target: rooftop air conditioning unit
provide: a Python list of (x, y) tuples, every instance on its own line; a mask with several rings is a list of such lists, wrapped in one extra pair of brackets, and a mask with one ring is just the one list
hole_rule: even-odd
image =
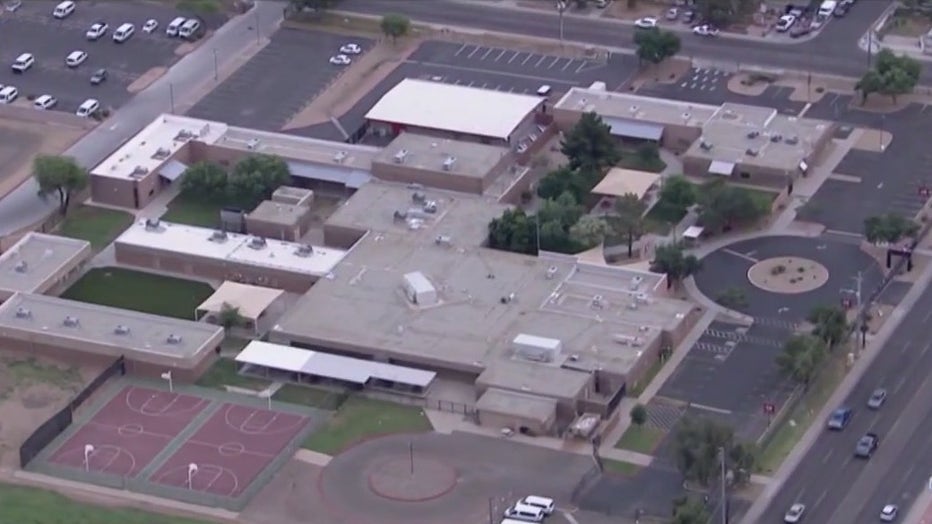
[(179, 335), (173, 334), (169, 334), (167, 338), (166, 337), (166, 342), (169, 344), (176, 345), (181, 343), (183, 338)]
[(640, 286), (643, 281), (643, 277), (639, 275), (636, 275), (631, 278), (631, 280), (629, 284), (629, 289), (633, 291), (637, 290)]
[(775, 134), (770, 137), (770, 141), (774, 143), (778, 143), (782, 141), (784, 137), (780, 134)]
[(14, 271), (18, 273), (26, 273), (28, 269), (28, 263), (24, 260), (20, 260), (14, 267)]
[(163, 159), (167, 158), (171, 155), (171, 151), (167, 148), (162, 147), (157, 149), (157, 150), (153, 156), (153, 158), (158, 159)]
[(712, 144), (708, 142), (703, 139), (703, 140), (700, 141), (700, 148), (705, 151), (711, 151), (713, 148), (713, 144)]
[(688, 112), (685, 112), (681, 114), (683, 120), (687, 122), (690, 120), (691, 116), (692, 115)]
[(125, 325), (119, 324), (114, 329), (114, 334), (119, 335), (126, 335), (130, 333), (130, 329), (129, 327)]
[(73, 316), (66, 316), (63, 322), (63, 325), (67, 327), (77, 327), (79, 324), (79, 320), (77, 317)]
[(313, 246), (306, 244), (299, 246), (295, 252), (295, 255), (299, 257), (306, 258), (313, 256), (314, 252)]
[(759, 137), (760, 136), (760, 132), (755, 130), (750, 132), (745, 136), (749, 139), (755, 139)]
[(443, 246), (448, 246), (452, 245), (452, 237), (448, 235), (438, 235), (435, 240), (435, 244)]
[(641, 332), (646, 332), (650, 330), (650, 327), (645, 325), (641, 325), (643, 326), (639, 326), (638, 331)]
[(758, 156), (759, 152), (757, 149), (749, 148), (745, 152), (747, 156), (756, 157)]
[(546, 278), (549, 280), (554, 278), (558, 271), (558, 270), (557, 266), (553, 266), (553, 265), (548, 267), (546, 274)]
[(456, 161), (456, 157), (454, 156), (450, 156), (445, 158), (442, 165), (444, 171), (451, 171)]
[(421, 192), (417, 191), (412, 194), (412, 202), (417, 203), (424, 203), (426, 200), (426, 195)]
[(393, 220), (397, 222), (400, 221), (405, 221), (407, 218), (407, 212), (403, 211), (396, 210), (393, 214)]
[(176, 141), (187, 141), (197, 136), (194, 132), (186, 129), (181, 129), (177, 134), (175, 138)]
[(402, 149), (395, 153), (395, 154), (393, 158), (395, 163), (399, 164), (403, 164), (405, 161), (408, 154), (408, 152), (406, 149)]
[(247, 141), (246, 146), (248, 150), (255, 150), (260, 144), (260, 140), (256, 138), (254, 138)]
[(228, 238), (227, 232), (218, 230), (217, 231), (213, 231), (211, 235), (208, 240), (212, 242), (219, 243), (224, 243)]
[(629, 111), (632, 113), (637, 113), (639, 109), (640, 108), (636, 105), (632, 105), (629, 107)]
[(260, 250), (266, 247), (267, 243), (265, 238), (256, 236), (257, 237), (253, 237), (249, 240), (248, 247), (255, 250)]
[(601, 295), (595, 295), (592, 299), (591, 304), (592, 308), (597, 309), (602, 309), (604, 306), (604, 297)]
[(335, 163), (342, 164), (347, 157), (348, 155), (346, 151), (339, 151), (333, 155), (333, 160)]
[(785, 143), (789, 145), (797, 145), (799, 142), (799, 138), (796, 136), (792, 136), (785, 139)]
[(131, 174), (131, 176), (136, 177), (141, 177), (146, 175), (149, 173), (149, 169), (143, 166), (136, 166), (133, 170)]
[(159, 219), (154, 219), (150, 218), (145, 220), (144, 226), (147, 231), (155, 231), (160, 229), (161, 224)]
[(22, 307), (18, 307), (15, 312), (15, 317), (22, 319), (28, 319), (32, 317), (32, 313), (29, 309)]
[(432, 200), (424, 202), (423, 207), (423, 211), (430, 214), (435, 214), (438, 209), (438, 203)]

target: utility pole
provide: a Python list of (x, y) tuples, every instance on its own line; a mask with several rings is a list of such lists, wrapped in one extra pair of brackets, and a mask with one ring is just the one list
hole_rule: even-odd
[(873, 28), (870, 28), (868, 32), (867, 58), (867, 69), (870, 70), (872, 65), (872, 59), (873, 37)]
[(863, 280), (861, 271), (858, 271), (856, 277), (854, 277), (856, 283), (855, 294), (856, 300), (857, 310), (860, 311), (862, 303), (862, 284)]
[(722, 522), (724, 524), (728, 524), (728, 510), (727, 505), (726, 482), (726, 472), (725, 451), (724, 447), (719, 447), (721, 466), (721, 500)]
[(562, 48), (564, 44), (564, 12), (567, 8), (566, 2), (562, 0), (558, 0), (556, 4), (556, 8), (558, 12), (559, 24), (559, 37), (560, 43)]

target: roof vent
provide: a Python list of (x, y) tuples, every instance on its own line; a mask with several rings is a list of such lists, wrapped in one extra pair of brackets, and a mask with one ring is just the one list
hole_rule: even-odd
[(412, 194), (412, 202), (419, 203), (424, 203), (426, 200), (426, 196), (424, 193), (417, 191)]
[(67, 327), (75, 327), (79, 326), (79, 320), (77, 317), (68, 315), (64, 318), (63, 325)]
[(251, 150), (255, 150), (260, 144), (260, 140), (256, 138), (254, 138), (247, 141), (246, 145), (247, 149)]
[(701, 149), (705, 151), (711, 151), (713, 148), (713, 144), (710, 143), (702, 139), (699, 144), (700, 148)]
[(130, 176), (135, 177), (142, 177), (148, 174), (149, 173), (149, 169), (143, 166), (136, 166), (133, 170)]
[(438, 202), (431, 200), (429, 201), (425, 201), (423, 205), (423, 211), (430, 214), (435, 214), (438, 209)]
[(160, 229), (161, 224), (159, 219), (154, 219), (150, 218), (145, 220), (144, 226), (147, 231), (156, 231)]
[(402, 149), (395, 153), (395, 154), (393, 158), (395, 163), (402, 164), (404, 163), (408, 155), (408, 151), (406, 149)]
[(650, 330), (650, 327), (645, 325), (641, 325), (643, 326), (639, 326), (638, 331), (641, 332), (646, 332)]
[(747, 156), (756, 157), (759, 155), (759, 151), (756, 149), (752, 148), (748, 148), (745, 152)]
[(443, 170), (446, 171), (451, 171), (456, 161), (456, 157), (454, 156), (449, 156), (444, 159), (443, 164)]
[(632, 291), (636, 291), (639, 287), (643, 281), (643, 277), (639, 275), (634, 275), (631, 279), (629, 283), (629, 289)]
[(294, 254), (299, 257), (306, 258), (313, 256), (314, 252), (313, 246), (307, 244), (303, 244), (298, 247)]
[(604, 305), (604, 299), (603, 295), (596, 295), (592, 298), (591, 305), (593, 309), (603, 309)]
[(723, 111), (723, 119), (736, 119), (738, 114), (734, 111), (730, 109), (727, 109)]
[(435, 244), (438, 245), (448, 247), (452, 245), (452, 237), (448, 235), (438, 235), (435, 240)]
[(636, 105), (632, 105), (629, 107), (629, 111), (632, 113), (637, 113), (639, 109), (640, 108)]
[(28, 263), (24, 260), (19, 260), (14, 267), (14, 271), (20, 273), (26, 273), (28, 269)]
[(157, 149), (152, 158), (161, 160), (166, 159), (171, 155), (170, 149), (162, 147)]
[(169, 334), (167, 338), (166, 337), (166, 342), (169, 344), (176, 345), (181, 343), (183, 338), (179, 335), (173, 334)]
[(174, 139), (176, 141), (187, 141), (198, 136), (194, 132), (186, 129), (181, 129), (177, 134)]
[(749, 139), (755, 139), (759, 137), (760, 136), (760, 132), (756, 130), (755, 130), (748, 132), (746, 136)]
[(689, 112), (685, 112), (681, 114), (684, 121), (689, 121), (691, 117), (691, 115)]
[(119, 335), (126, 335), (130, 333), (130, 328), (125, 325), (119, 324), (113, 329), (114, 334)]
[(775, 134), (771, 136), (770, 141), (774, 143), (778, 143), (782, 141), (783, 140), (783, 136), (779, 134)]
[(556, 275), (558, 271), (558, 270), (557, 266), (553, 265), (549, 266), (546, 272), (546, 277), (548, 280), (553, 279)]
[(407, 213), (406, 211), (402, 211), (396, 210), (393, 214), (393, 220), (397, 222), (399, 221), (403, 221), (407, 220)]
[(333, 155), (333, 160), (335, 163), (342, 164), (347, 157), (348, 155), (346, 151), (339, 151)]
[(267, 243), (265, 238), (256, 236), (249, 239), (248, 247), (255, 250), (260, 250), (266, 247)]
[(217, 230), (212, 232), (211, 236), (207, 239), (211, 242), (220, 243), (224, 243), (228, 239), (228, 235), (225, 231)]
[(26, 308), (22, 307), (18, 307), (15, 312), (15, 318), (26, 319), (32, 318), (32, 314), (30, 310)]
[(792, 136), (785, 139), (785, 143), (789, 145), (796, 145), (800, 142), (798, 136)]

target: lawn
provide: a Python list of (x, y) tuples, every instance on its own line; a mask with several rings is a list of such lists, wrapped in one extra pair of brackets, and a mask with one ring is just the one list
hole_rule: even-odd
[(669, 234), (674, 225), (678, 224), (687, 213), (687, 209), (668, 205), (658, 202), (645, 215), (643, 220), (645, 229), (649, 232), (664, 236)]
[(808, 391), (804, 393), (787, 415), (783, 417), (770, 439), (766, 441), (760, 452), (758, 463), (759, 472), (766, 475), (774, 473), (811, 425), (846, 374), (847, 370), (844, 356), (845, 352), (838, 351), (828, 362)]
[(23, 487), (0, 483), (0, 524), (205, 524), (207, 522), (177, 517), (154, 514), (133, 509), (119, 509), (96, 506), (77, 502), (56, 493), (33, 488)]
[(639, 154), (637, 150), (629, 149), (622, 149), (622, 159), (617, 164), (620, 168), (656, 173), (660, 173), (666, 168), (666, 164), (659, 156), (654, 158), (645, 158)]
[(204, 283), (120, 268), (106, 267), (92, 269), (66, 291), (61, 297), (79, 301), (188, 320), (193, 320), (195, 309), (213, 293), (213, 289)]
[(273, 399), (277, 401), (296, 404), (306, 405), (320, 409), (331, 410), (337, 409), (345, 398), (341, 398), (346, 394), (311, 386), (292, 384), (285, 384), (273, 395)]
[(221, 390), (225, 389), (224, 386), (232, 386), (260, 391), (271, 385), (269, 381), (258, 378), (240, 375), (237, 371), (234, 359), (221, 358), (208, 369), (207, 372), (198, 379), (197, 385)]
[(632, 424), (624, 433), (615, 445), (615, 448), (627, 450), (645, 454), (651, 454), (663, 438), (665, 434), (661, 429), (642, 425), (640, 426)]
[(636, 475), (641, 470), (641, 466), (631, 463), (610, 459), (603, 458), (602, 461), (605, 472), (621, 475), (630, 476)]
[(179, 195), (170, 202), (167, 207), (167, 212), (160, 218), (166, 222), (185, 224), (195, 226), (211, 228), (219, 228), (221, 224), (220, 221), (220, 212), (223, 206), (219, 204), (208, 201), (195, 199)]
[(636, 383), (633, 387), (629, 388), (626, 392), (627, 396), (634, 398), (638, 398), (652, 381), (663, 367), (667, 359), (662, 359), (658, 358), (651, 366), (645, 374), (643, 378)]
[(385, 434), (423, 432), (433, 430), (430, 422), (420, 408), (360, 397), (352, 397), (347, 400), (326, 425), (309, 437), (303, 444), (304, 448), (332, 455), (336, 454), (357, 442), (372, 437)]
[(71, 210), (66, 218), (58, 228), (57, 233), (62, 236), (85, 240), (91, 243), (95, 250), (103, 249), (133, 223), (133, 216), (125, 212), (90, 206), (78, 206)]

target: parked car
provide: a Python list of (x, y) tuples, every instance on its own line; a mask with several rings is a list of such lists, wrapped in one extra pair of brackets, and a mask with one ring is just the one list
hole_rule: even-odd
[(166, 30), (166, 35), (173, 37), (177, 37), (179, 33), (180, 28), (184, 25), (187, 19), (183, 17), (176, 17), (167, 25)]
[(24, 73), (33, 66), (35, 62), (35, 58), (32, 54), (28, 53), (23, 53), (18, 56), (14, 62), (11, 67), (14, 73)]
[(788, 524), (795, 524), (801, 522), (804, 512), (805, 514), (806, 506), (801, 503), (794, 503), (784, 515), (784, 522)]
[(695, 10), (690, 9), (685, 11), (684, 11), (681, 17), (681, 21), (686, 24), (691, 24), (696, 20), (697, 14)]
[(34, 108), (41, 110), (49, 110), (53, 108), (57, 105), (57, 99), (52, 96), (47, 94), (43, 94), (35, 99), (34, 104)]
[(348, 65), (351, 63), (351, 59), (349, 56), (342, 54), (332, 56), (329, 60), (329, 63), (333, 65)]
[(18, 97), (18, 89), (14, 86), (8, 85), (0, 88), (0, 104), (9, 104), (14, 102)]
[(719, 29), (711, 25), (706, 24), (700, 25), (693, 28), (693, 33), (700, 36), (705, 36), (714, 37), (719, 35)]
[(833, 14), (835, 17), (840, 18), (846, 16), (850, 8), (850, 4), (840, 3), (836, 8)]
[(100, 106), (99, 102), (95, 99), (87, 99), (81, 104), (76, 112), (77, 117), (78, 116), (87, 118), (91, 117), (99, 110)]
[(66, 65), (71, 68), (75, 68), (79, 66), (86, 61), (88, 56), (86, 52), (78, 50), (75, 50), (68, 55), (65, 60)]
[(149, 19), (143, 24), (142, 29), (143, 32), (149, 34), (153, 33), (157, 29), (159, 25), (158, 21), (154, 19)]
[(678, 8), (674, 7), (672, 7), (666, 11), (665, 18), (666, 20), (671, 21), (676, 21), (678, 18), (680, 13), (679, 12)]
[(644, 17), (636, 20), (634, 24), (637, 28), (644, 29), (651, 29), (656, 28), (658, 24), (658, 20), (653, 17)]
[(867, 402), (868, 407), (872, 409), (879, 409), (884, 404), (887, 397), (887, 391), (882, 388), (876, 388), (872, 393)]
[(787, 32), (796, 22), (797, 18), (793, 15), (788, 14), (780, 17), (776, 25), (776, 30), (779, 32)]
[(91, 41), (95, 41), (99, 39), (106, 34), (109, 28), (108, 24), (104, 22), (96, 22), (90, 27), (86, 33), (87, 40)]
[(799, 38), (807, 35), (812, 32), (812, 28), (807, 25), (798, 25), (791, 30), (789, 34), (791, 38)]
[(100, 68), (94, 72), (90, 78), (90, 83), (93, 85), (98, 85), (102, 83), (107, 79), (108, 75), (108, 71), (104, 68)]
[(340, 46), (340, 53), (348, 55), (357, 55), (362, 53), (362, 48), (358, 44), (352, 43), (348, 43)]

